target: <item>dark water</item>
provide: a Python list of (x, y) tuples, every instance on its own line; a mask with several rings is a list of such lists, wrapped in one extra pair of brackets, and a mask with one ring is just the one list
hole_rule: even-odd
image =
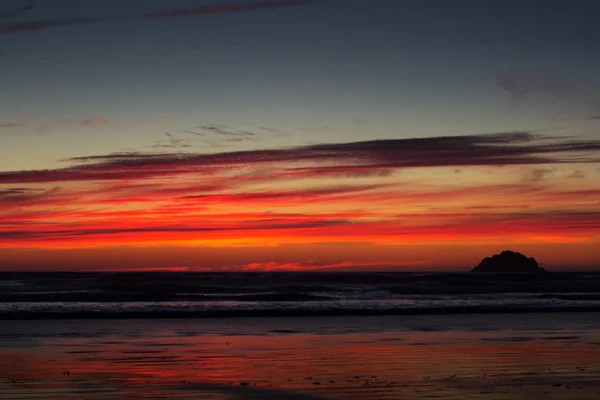
[(495, 274), (449, 273), (184, 273), (177, 272), (125, 273), (10, 273), (0, 273), (0, 319), (111, 317), (128, 318), (141, 317), (204, 317), (350, 315), (498, 312), (600, 311), (600, 273)]

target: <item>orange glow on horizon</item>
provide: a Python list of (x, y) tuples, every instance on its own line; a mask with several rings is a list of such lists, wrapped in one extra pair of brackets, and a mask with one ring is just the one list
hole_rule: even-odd
[[(130, 163), (117, 170), (110, 163), (88, 164), (79, 170), (65, 169), (23, 173), (19, 187), (10, 184), (20, 175), (9, 175), (9, 183), (0, 183), (0, 228), (0, 251), (31, 249), (36, 252), (129, 247), (132, 253), (156, 253), (153, 249), (165, 246), (185, 248), (216, 248), (223, 252), (234, 251), (242, 254), (241, 260), (223, 263), (215, 253), (207, 260), (200, 251), (196, 257), (144, 266), (149, 257), (141, 255), (135, 265), (125, 261), (102, 267), (132, 269), (170, 269), (185, 266), (191, 270), (241, 268), (305, 270), (313, 268), (311, 261), (323, 266), (345, 263), (351, 268), (365, 267), (425, 269), (455, 265), (463, 261), (424, 262), (421, 256), (382, 258), (375, 252), (362, 257), (320, 253), (311, 259), (293, 259), (276, 250), (283, 246), (313, 246), (342, 243), (348, 248), (357, 245), (412, 247), (422, 252), (435, 252), (444, 247), (470, 245), (474, 250), (467, 250), (475, 263), (476, 248), (508, 246), (536, 246), (541, 253), (530, 255), (542, 258), (555, 246), (577, 246), (581, 249), (600, 242), (600, 189), (593, 181), (575, 181), (564, 178), (561, 186), (522, 181), (522, 166), (505, 166), (492, 183), (487, 180), (499, 169), (489, 166), (462, 167), (458, 176), (453, 168), (436, 167), (405, 169), (387, 168), (385, 174), (368, 166), (355, 172), (347, 165), (321, 167), (318, 158), (313, 167), (303, 159), (280, 163), (239, 164), (234, 156), (228, 170), (223, 163), (232, 154), (200, 156), (196, 170), (178, 158), (155, 171), (143, 164)], [(587, 251), (579, 251), (573, 265), (600, 265), (600, 256)], [(256, 259), (252, 249), (271, 248), (278, 256)], [(28, 182), (34, 179), (65, 179), (61, 186)], [(40, 260), (40, 269), (56, 268), (58, 263)], [(13, 261), (0, 262), (0, 269), (11, 269)], [(118, 174), (122, 179), (106, 180), (103, 174)], [(80, 259), (83, 270), (91, 263)], [(163, 178), (162, 173), (174, 175), (172, 179)], [(393, 264), (381, 265), (382, 260)]]

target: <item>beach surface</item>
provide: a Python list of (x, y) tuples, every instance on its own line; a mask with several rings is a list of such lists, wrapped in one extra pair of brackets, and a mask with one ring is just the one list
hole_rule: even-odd
[(460, 315), (199, 319), (28, 320), (0, 321), (0, 399), (174, 399), (265, 400), (386, 399), (600, 399), (600, 316), (596, 313), (551, 313), (547, 314), (490, 314)]

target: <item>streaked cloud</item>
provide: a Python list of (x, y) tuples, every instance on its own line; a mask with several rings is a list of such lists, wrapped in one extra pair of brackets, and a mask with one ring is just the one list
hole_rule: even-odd
[(496, 78), (496, 82), (498, 86), (507, 92), (512, 96), (513, 101), (517, 102), (529, 95), (538, 92), (546, 93), (559, 98), (565, 98), (571, 94), (575, 89), (573, 86), (562, 79), (536, 74), (505, 74)]
[(545, 168), (531, 168), (525, 176), (525, 180), (532, 182), (540, 182), (545, 181), (551, 178), (555, 171), (555, 169)]
[(85, 125), (91, 126), (96, 125), (104, 125), (109, 123), (108, 119), (103, 115), (99, 115), (99, 116), (89, 118), (82, 121), (82, 124)]
[(66, 161), (73, 162), (74, 166), (56, 169), (0, 172), (0, 184), (71, 181), (116, 180), (196, 174), (213, 174), (227, 170), (268, 167), (270, 171), (277, 170), (277, 174), (300, 177), (322, 176), (328, 174), (357, 173), (359, 177), (362, 172), (387, 174), (390, 170), (410, 168), (483, 166), (531, 165), (573, 163), (591, 163), (600, 161), (600, 140), (581, 140), (567, 137), (555, 138), (524, 132), (511, 132), (497, 134), (407, 139), (376, 140), (361, 142), (322, 144), (291, 148), (241, 151), (208, 154), (186, 153), (123, 153), (74, 157)]
[(567, 79), (542, 73), (534, 74), (520, 74), (507, 74), (496, 77), (496, 84), (507, 93), (511, 96), (513, 103), (518, 103), (530, 96), (539, 95), (549, 96), (559, 100), (567, 104), (577, 105), (587, 112), (596, 112), (600, 103), (600, 87), (593, 83), (582, 84), (575, 83)]
[(0, 123), (0, 129), (3, 128), (14, 128), (23, 127), (27, 125), (24, 123)]
[(302, 204), (307, 201), (314, 200), (322, 201), (327, 197), (332, 196), (334, 201), (341, 196), (355, 195), (361, 192), (370, 191), (376, 189), (384, 188), (388, 185), (378, 185), (345, 186), (307, 189), (292, 191), (264, 191), (252, 193), (221, 194), (207, 195), (197, 195), (185, 196), (181, 199), (193, 199), (196, 204), (200, 204), (205, 203), (212, 204), (220, 202), (226, 203), (243, 205), (245, 203), (267, 203), (272, 204), (281, 203)]
[(168, 138), (165, 140), (160, 140), (153, 143), (153, 144), (147, 147), (152, 148), (169, 148), (173, 149), (182, 148), (186, 148), (193, 147), (189, 139), (181, 138), (177, 137), (173, 134), (167, 132), (163, 134)]
[(5, 201), (18, 201), (27, 200), (33, 197), (38, 197), (40, 193), (45, 191), (43, 189), (27, 188), (11, 188), (7, 189), (0, 189), (0, 202)]
[(296, 262), (290, 263), (271, 261), (269, 262), (257, 262), (239, 265), (229, 266), (222, 267), (224, 271), (230, 271), (261, 272), (286, 271), (320, 271), (327, 270), (331, 271), (340, 270), (350, 270), (354, 269), (361, 270), (369, 269), (370, 270), (393, 270), (399, 267), (413, 267), (423, 265), (423, 261), (380, 261), (359, 263), (351, 261), (342, 261), (333, 263), (315, 262)]
[(25, 13), (33, 9), (35, 5), (31, 4), (27, 4), (27, 5), (17, 8), (9, 9), (2, 11), (0, 11), (0, 20), (13, 18), (23, 13)]
[(209, 243), (216, 240), (225, 240), (230, 243), (243, 242), (251, 238), (253, 242), (278, 244), (305, 243), (372, 243), (387, 244), (414, 243), (451, 243), (455, 241), (507, 238), (517, 238), (521, 241), (538, 242), (579, 242), (589, 240), (600, 227), (600, 212), (573, 212), (569, 213), (555, 212), (533, 212), (529, 213), (495, 214), (475, 214), (459, 216), (447, 215), (434, 216), (424, 220), (420, 216), (374, 221), (355, 221), (344, 219), (321, 219), (317, 216), (306, 216), (291, 220), (274, 218), (254, 221), (235, 220), (223, 221), (207, 216), (204, 220), (196, 217), (196, 221), (173, 220), (113, 219), (99, 223), (92, 220), (68, 223), (22, 224), (0, 225), (0, 238), (5, 244), (50, 243), (122, 243), (134, 240), (138, 245), (159, 240), (163, 242), (193, 240)]
[[(546, 178), (555, 171), (553, 164), (575, 165), (597, 159), (599, 142), (567, 137), (552, 137), (523, 132), (497, 134), (321, 144), (291, 148), (201, 154), (179, 152), (147, 153), (133, 152), (75, 157), (63, 161), (72, 165), (57, 169), (0, 172), (0, 245), (53, 247), (68, 244), (75, 246), (126, 243), (147, 244), (156, 242), (278, 245), (300, 243), (452, 243), (459, 241), (513, 240), (556, 243), (584, 242), (594, 237), (600, 228), (600, 215), (597, 208), (600, 189), (580, 186), (557, 172), (554, 176), (573, 187), (548, 186)], [(480, 171), (513, 166), (514, 181), (487, 183), (472, 180), (471, 168)], [(268, 263), (247, 264), (242, 268), (273, 271), (283, 266)], [(419, 177), (434, 167), (437, 172), (424, 181)], [(164, 141), (179, 140), (175, 134), (166, 132)], [(522, 179), (522, 165), (527, 166), (527, 179)], [(442, 168), (448, 173), (446, 178), (437, 175)], [(400, 171), (417, 168), (416, 175)], [(491, 207), (484, 202), (491, 199), (498, 205)], [(454, 173), (460, 165), (461, 175)]]
[(67, 124), (63, 122), (45, 122), (35, 126), (34, 131), (37, 134), (41, 135), (46, 134), (56, 129), (62, 128), (66, 126), (67, 126)]
[(112, 18), (74, 18), (50, 20), (35, 20), (5, 24), (0, 24), (0, 35), (5, 34), (44, 30), (52, 28), (67, 27), (86, 25), (102, 23), (112, 21)]
[(202, 223), (189, 224), (174, 224), (170, 223), (160, 224), (148, 224), (129, 227), (124, 226), (118, 227), (96, 227), (65, 229), (53, 229), (49, 228), (37, 231), (26, 229), (22, 230), (0, 231), (0, 239), (7, 240), (28, 240), (32, 239), (53, 240), (110, 235), (147, 234), (159, 234), (167, 238), (169, 233), (179, 234), (188, 233), (199, 234), (209, 232), (213, 234), (220, 231), (229, 233), (245, 231), (258, 232), (270, 230), (282, 231), (342, 225), (346, 221), (305, 221), (295, 222), (274, 220), (268, 221), (223, 224), (206, 221)]
[(583, 179), (585, 178), (585, 174), (580, 170), (576, 170), (567, 175), (567, 178), (572, 179)]
[(249, 11), (305, 5), (317, 2), (319, 0), (264, 0), (262, 1), (251, 1), (222, 3), (195, 7), (181, 8), (176, 8), (144, 13), (141, 17), (145, 19), (179, 18), (203, 15)]
[[(109, 17), (76, 17), (61, 19), (33, 20), (16, 22), (4, 24), (0, 24), (0, 35), (44, 30), (54, 28), (79, 26), (119, 21), (123, 22), (139, 20), (168, 19), (227, 13), (244, 12), (307, 5), (316, 2), (320, 0), (261, 0), (253, 1), (232, 2), (184, 8), (174, 8), (163, 10), (144, 12), (132, 17), (123, 16)], [(20, 15), (22, 11), (27, 11), (25, 8), (10, 13), (9, 17), (14, 17)]]

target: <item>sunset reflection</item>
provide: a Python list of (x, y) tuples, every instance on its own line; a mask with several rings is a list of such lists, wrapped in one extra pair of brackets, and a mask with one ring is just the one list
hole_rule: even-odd
[[(126, 321), (113, 321), (114, 331), (101, 326), (100, 321), (82, 332), (83, 324), (58, 322), (36, 337), (1, 335), (3, 348), (0, 354), (0, 363), (6, 367), (2, 383), (3, 392), (35, 397), (47, 390), (58, 391), (64, 398), (74, 399), (87, 389), (89, 394), (111, 391), (136, 395), (184, 396), (187, 392), (210, 394), (226, 399), (232, 390), (239, 394), (247, 385), (249, 390), (291, 391), (306, 395), (315, 394), (337, 399), (361, 398), (362, 392), (369, 389), (373, 399), (396, 399), (423, 391), (438, 392), (452, 391), (466, 395), (491, 385), (507, 387), (506, 392), (515, 393), (522, 389), (517, 384), (526, 375), (530, 385), (549, 386), (548, 382), (562, 379), (580, 385), (600, 373), (597, 361), (600, 357), (600, 331), (587, 329), (575, 336), (543, 327), (524, 329), (518, 327), (518, 321), (507, 330), (492, 319), (482, 316), (475, 318), (484, 322), (484, 329), (476, 332), (432, 326), (428, 320), (420, 317), (390, 317), (401, 325), (394, 328), (390, 318), (372, 318), (373, 322), (382, 332), (318, 333), (319, 329), (328, 326), (326, 321), (315, 319), (314, 333), (303, 332), (296, 323), (262, 319), (261, 325), (246, 326), (243, 319), (216, 322), (202, 321), (143, 321), (136, 324)], [(455, 316), (441, 320), (445, 325)], [(543, 317), (535, 317), (543, 323)]]

